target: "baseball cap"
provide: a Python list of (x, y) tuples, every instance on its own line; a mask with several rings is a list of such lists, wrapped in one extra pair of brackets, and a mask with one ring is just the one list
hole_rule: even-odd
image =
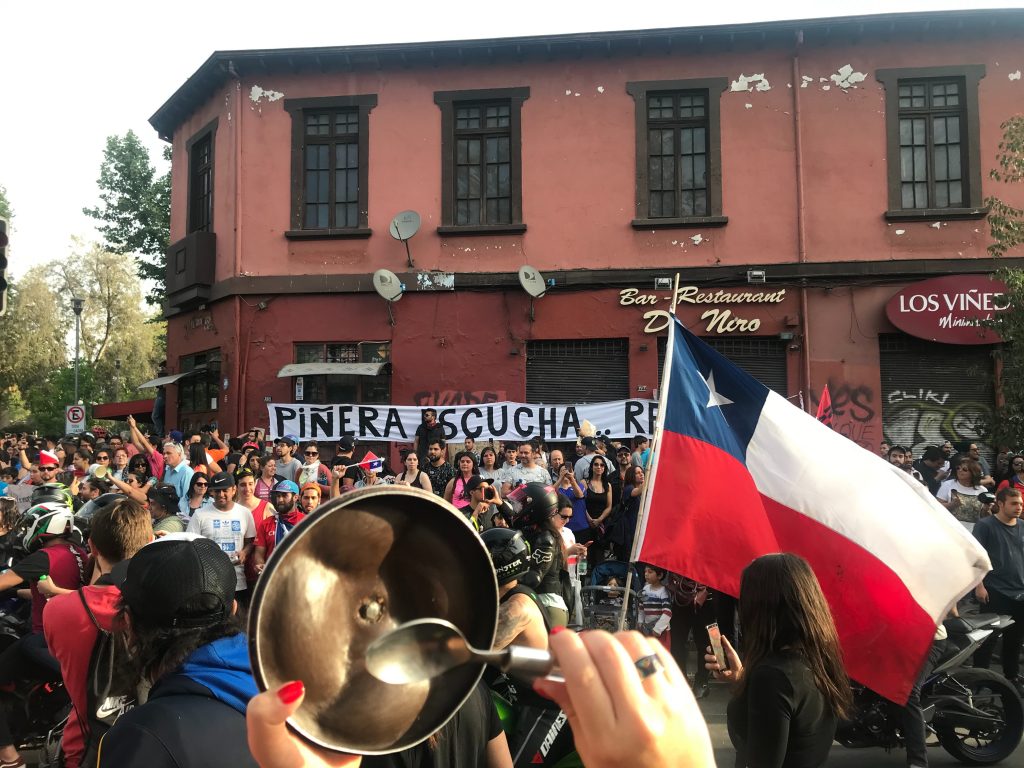
[(581, 443), (584, 447), (589, 447), (591, 448), (596, 447), (596, 440), (592, 437), (589, 436), (582, 438)]
[(465, 488), (467, 492), (471, 492), (481, 487), (481, 486), (494, 483), (491, 479), (484, 478), (478, 475), (473, 475), (465, 484)]
[(291, 436), (286, 435), (282, 437), (275, 440), (275, 444), (285, 444), (291, 446), (295, 446), (298, 442)]
[(271, 490), (271, 493), (286, 493), (299, 494), (299, 488), (296, 483), (290, 480), (281, 480), (274, 485)]
[(235, 479), (230, 473), (222, 471), (214, 474), (210, 479), (209, 484), (209, 490), (219, 490), (234, 487), (235, 485)]
[(147, 493), (147, 497), (150, 502), (156, 502), (165, 509), (176, 513), (179, 502), (179, 498), (173, 485), (167, 484), (160, 484), (150, 488)]
[(343, 435), (338, 442), (338, 448), (342, 451), (346, 452), (352, 450), (355, 445), (355, 440), (353, 436), (349, 435)]
[(624, 445), (622, 445), (617, 449), (616, 453), (618, 454), (627, 453), (625, 454), (630, 454), (631, 452), (629, 447)]
[(59, 460), (55, 453), (45, 449), (40, 451), (38, 463), (40, 467), (49, 466), (59, 466)]
[(236, 571), (227, 554), (212, 540), (203, 537), (192, 540), (157, 540), (138, 551), (130, 560), (121, 593), (132, 613), (142, 619), (167, 628), (193, 628), (213, 625), (230, 617), (236, 589)]
[(172, 442), (181, 443), (184, 436), (183, 432), (179, 430), (172, 430), (168, 435)]

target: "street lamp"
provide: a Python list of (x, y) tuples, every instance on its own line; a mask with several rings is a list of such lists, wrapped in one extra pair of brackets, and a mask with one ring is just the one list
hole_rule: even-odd
[(79, 364), (80, 342), (80, 326), (81, 316), (84, 306), (84, 299), (72, 297), (72, 307), (75, 314), (75, 349), (74, 372), (74, 404), (79, 404)]

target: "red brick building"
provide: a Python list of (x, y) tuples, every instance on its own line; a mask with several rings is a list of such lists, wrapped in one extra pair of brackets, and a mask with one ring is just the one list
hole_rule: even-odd
[[(829, 382), (840, 429), (871, 449), (884, 435), (916, 446), (944, 438), (980, 438), (994, 402), (990, 346), (944, 344), (917, 339), (890, 324), (885, 305), (906, 286), (933, 276), (977, 276), (992, 272), (984, 197), (997, 193), (1015, 205), (1024, 205), (1024, 189), (999, 189), (990, 179), (1004, 120), (1020, 111), (1023, 11), (914, 14), (730, 26), (359, 47), (215, 52), (150, 120), (173, 147), (172, 245), (168, 251), (168, 368), (178, 379), (168, 387), (168, 424), (184, 426), (216, 418), (229, 433), (267, 422), (266, 402), (387, 402), (402, 404), (501, 399), (551, 403), (655, 397), (670, 284), (679, 274), (685, 323), (785, 395), (811, 403)], [(382, 267), (396, 272), (407, 290), (392, 312), (373, 288), (372, 274)], [(423, 224), (406, 246), (388, 233), (391, 220), (406, 209), (418, 212)], [(516, 278), (523, 264), (538, 270), (551, 288), (533, 303)]]

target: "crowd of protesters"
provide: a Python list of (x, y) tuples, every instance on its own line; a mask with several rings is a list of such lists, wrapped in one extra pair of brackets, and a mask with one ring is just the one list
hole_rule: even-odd
[[(432, 409), (428, 410), (397, 472), (347, 435), (331, 444), (285, 436), (266, 443), (259, 429), (224, 441), (215, 425), (196, 431), (149, 435), (131, 418), (120, 435), (98, 429), (65, 438), (7, 436), (0, 454), (0, 534), (11, 532), (24, 512), (34, 512), (25, 558), (0, 576), (0, 589), (20, 589), (33, 604), (31, 632), (0, 656), (0, 686), (14, 679), (63, 679), (73, 704), (63, 743), (66, 766), (321, 765), (307, 747), (284, 730), (284, 719), (302, 702), (301, 682), (256, 697), (243, 630), (245, 607), (276, 546), (320, 504), (354, 490), (381, 485), (407, 486), (436, 494), (454, 506), (483, 537), (498, 567), (497, 553), (527, 552), (515, 579), (502, 579), (498, 642), (548, 646), (562, 659), (575, 661), (563, 684), (541, 683), (536, 691), (566, 711), (586, 765), (676, 765), (678, 755), (691, 755), (693, 765), (712, 765), (707, 734), (693, 701), (708, 695), (712, 675), (738, 684), (728, 723), (742, 762), (760, 750), (773, 749), (786, 760), (793, 736), (778, 732), (776, 720), (787, 718), (804, 740), (789, 764), (821, 765), (840, 717), (849, 712), (850, 698), (828, 609), (807, 563), (790, 555), (761, 558), (744, 574), (740, 600), (650, 565), (639, 570), (637, 633), (613, 638), (595, 633), (578, 637), (561, 629), (580, 626), (581, 566), (628, 561), (651, 459), (651, 445), (644, 436), (627, 442), (596, 436), (553, 448), (538, 440), (478, 446), (470, 437), (456, 446), (447, 445)], [(904, 446), (883, 444), (882, 456), (921, 483), (986, 545), (996, 539), (987, 516), (1009, 527), (1024, 487), (1024, 457), (1001, 451), (990, 469), (974, 443), (959, 445), (928, 446), (917, 459)], [(113, 727), (99, 722), (85, 680), (94, 674), (94, 650), (110, 635), (127, 646), (109, 690), (128, 703)], [(600, 706), (601, 696), (620, 696), (627, 687), (643, 713), (632, 740), (608, 744), (609, 718), (623, 717)], [(491, 722), (475, 765), (527, 765), (532, 755), (496, 736)], [(998, 566), (996, 579), (979, 587), (978, 598), (998, 608), (1017, 571)], [(0, 768), (25, 766), (6, 718), (0, 708)], [(712, 622), (720, 626), (729, 666), (706, 654)], [(787, 696), (774, 699), (769, 718), (751, 722), (748, 714), (782, 686)], [(465, 750), (453, 746), (445, 763), (443, 738), (423, 748), (438, 751), (430, 765), (447, 765)], [(1006, 634), (1003, 657), (1019, 658), (1020, 635)], [(746, 671), (738, 656), (737, 615), (743, 623)], [(586, 681), (585, 669), (600, 666), (601, 691)], [(366, 765), (405, 766), (399, 758), (374, 757)], [(626, 658), (627, 665), (604, 674), (609, 658)], [(668, 722), (676, 725), (674, 738), (657, 743)], [(605, 584), (613, 597), (622, 586), (614, 575)], [(517, 517), (510, 499), (532, 512)], [(655, 762), (634, 762), (647, 749)], [(653, 658), (651, 675), (638, 663)], [(1015, 662), (1006, 674), (1019, 683)], [(698, 660), (688, 679), (687, 658)], [(85, 541), (77, 525), (89, 527)]]

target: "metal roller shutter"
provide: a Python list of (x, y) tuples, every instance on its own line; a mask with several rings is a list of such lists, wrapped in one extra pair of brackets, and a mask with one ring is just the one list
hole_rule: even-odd
[(879, 344), (882, 397), (883, 433), (887, 441), (912, 448), (917, 458), (927, 445), (940, 445), (945, 441), (977, 441), (982, 453), (991, 461), (993, 452), (987, 442), (995, 409), (992, 346), (945, 345), (897, 333), (879, 335)]
[(588, 403), (628, 399), (629, 395), (628, 339), (585, 339), (581, 340), (548, 340), (527, 342), (526, 380), (526, 400), (531, 403)]
[[(776, 338), (768, 337), (707, 337), (701, 339), (706, 343), (766, 386), (784, 397), (788, 396), (788, 387), (786, 354), (787, 342)], [(667, 345), (667, 337), (658, 337), (658, 354), (659, 372), (663, 372)]]

